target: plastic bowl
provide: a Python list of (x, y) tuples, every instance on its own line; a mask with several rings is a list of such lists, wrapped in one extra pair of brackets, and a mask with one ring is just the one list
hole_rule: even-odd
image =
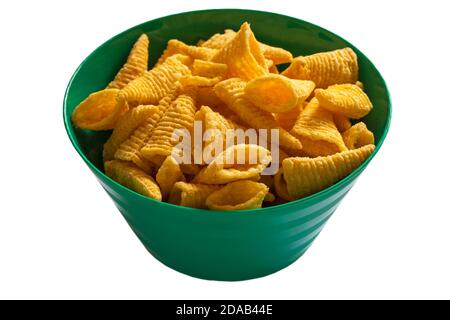
[[(114, 37), (102, 45), (86, 58), (75, 72), (67, 88), (64, 100), (64, 121), (69, 138), (79, 154), (101, 183), (133, 230), (151, 254), (164, 264), (178, 271), (198, 278), (220, 280), (242, 280), (260, 277), (276, 272), (294, 262), (308, 249), (340, 202), (380, 148), (388, 131), (391, 109), (388, 90), (382, 77), (373, 64), (357, 48), (331, 32), (299, 19), (272, 13), (247, 10), (225, 9), (188, 12), (155, 19), (132, 28)], [(147, 198), (116, 183), (104, 174), (101, 156), (102, 146), (111, 132), (95, 132), (79, 130), (73, 127), (70, 118), (73, 110), (89, 93), (104, 88), (123, 64), (132, 45), (141, 33), (145, 32), (150, 38), (150, 66), (154, 63), (165, 47), (167, 41), (174, 38), (193, 44), (227, 28), (238, 29), (243, 21), (250, 22), (257, 39), (263, 42), (288, 49), (296, 56), (337, 49), (349, 46), (357, 53), (360, 67), (360, 78), (374, 105), (373, 111), (363, 120), (374, 133), (377, 147), (371, 157), (349, 176), (325, 190), (303, 199), (277, 206), (255, 210), (232, 212), (208, 211), (181, 207)]]

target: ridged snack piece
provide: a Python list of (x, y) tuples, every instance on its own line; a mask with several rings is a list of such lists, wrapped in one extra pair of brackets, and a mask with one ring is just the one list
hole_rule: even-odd
[[(226, 103), (229, 108), (246, 124), (256, 129), (266, 129), (268, 130), (275, 129), (279, 130), (279, 142), (280, 146), (289, 151), (295, 153), (302, 149), (302, 145), (300, 141), (278, 125), (272, 113), (260, 109), (244, 98), (244, 90), (247, 82), (237, 78), (231, 78), (218, 83), (214, 88), (214, 91), (219, 98)], [(268, 132), (268, 136), (270, 136), (270, 132)]]
[(273, 113), (286, 112), (303, 103), (308, 98), (315, 88), (314, 82), (307, 80), (300, 80), (290, 79), (282, 75), (270, 74), (252, 80), (248, 82), (245, 88), (245, 97), (255, 105), (264, 110)]
[[(292, 54), (288, 51), (282, 48), (276, 47), (271, 46), (260, 42), (258, 42), (261, 50), (265, 58), (273, 61), (274, 65), (286, 63), (291, 62), (293, 58)], [(199, 44), (199, 46), (204, 47), (215, 49), (221, 49), (231, 41), (235, 37), (236, 33), (235, 31), (230, 29), (226, 29), (223, 33), (217, 33), (207, 40)]]
[(128, 109), (128, 105), (124, 100), (119, 97), (120, 89), (103, 89), (103, 90), (92, 93), (76, 107), (72, 114), (72, 121), (75, 126), (82, 129), (94, 130), (97, 131), (113, 129), (119, 119)]
[(282, 64), (292, 62), (293, 58), (292, 54), (288, 51), (282, 48), (276, 47), (271, 46), (260, 42), (260, 47), (263, 54), (265, 58), (273, 61), (274, 65)]
[[(203, 148), (198, 151), (202, 152), (202, 160), (209, 164), (211, 159), (209, 157), (205, 160), (205, 150), (207, 150), (209, 145), (221, 136), (223, 143), (223, 149), (226, 145), (226, 139), (227, 131), (236, 128), (233, 122), (227, 119), (219, 113), (214, 111), (207, 106), (203, 106), (196, 112), (194, 120), (200, 122), (202, 125), (202, 135), (204, 139)], [(209, 138), (206, 138), (204, 134), (208, 131), (210, 131), (211, 135)], [(218, 155), (217, 154), (212, 154), (209, 156), (214, 157)]]
[(224, 78), (226, 75), (228, 68), (229, 67), (225, 64), (221, 63), (216, 63), (214, 62), (195, 59), (192, 65), (192, 75), (196, 76), (200, 76), (209, 78), (213, 78), (217, 77)]
[(367, 115), (372, 110), (373, 106), (369, 98), (359, 86), (352, 84), (342, 84), (330, 86), (326, 89), (315, 89), (315, 96), (318, 100), (321, 106), (322, 107), (336, 114), (339, 114), (354, 119), (359, 119)]
[(333, 114), (333, 116), (334, 122), (339, 132), (343, 132), (349, 129), (352, 125), (349, 118), (345, 116), (338, 114)]
[(328, 111), (320, 107), (317, 99), (313, 98), (308, 104), (300, 115), (291, 131), (292, 134), (299, 138), (302, 143), (303, 147), (302, 151), (313, 157), (329, 155), (342, 151), (347, 150), (342, 138), (334, 123), (333, 115)]
[(220, 189), (223, 186), (210, 185), (198, 184), (182, 182), (176, 182), (173, 187), (170, 193), (169, 200), (170, 203), (182, 206), (189, 207), (193, 208), (206, 209), (206, 200), (211, 193)]
[(161, 100), (160, 104), (158, 106), (158, 110), (148, 118), (146, 120), (142, 125), (138, 127), (128, 139), (121, 143), (114, 155), (115, 158), (126, 161), (131, 161), (146, 172), (151, 172), (153, 165), (141, 155), (140, 150), (146, 145), (152, 134), (154, 129), (177, 96), (178, 94), (178, 88), (169, 95)]
[(231, 211), (238, 210), (244, 210), (261, 208), (263, 202), (268, 194), (269, 189), (265, 184), (246, 180), (229, 183), (224, 187), (210, 194), (205, 202), (208, 209), (215, 210)]
[(208, 39), (200, 44), (199, 45), (199, 46), (213, 49), (220, 49), (227, 45), (230, 41), (234, 39), (236, 33), (235, 31), (230, 29), (226, 29), (223, 33), (217, 33), (212, 36)]
[(238, 77), (246, 80), (250, 80), (266, 74), (268, 73), (266, 66), (264, 57), (252, 31), (251, 31), (249, 23), (244, 23), (233, 39), (229, 42), (221, 49), (217, 53), (212, 59), (213, 62), (228, 64), (227, 77)]
[(290, 195), (287, 190), (287, 187), (286, 182), (284, 178), (284, 173), (283, 168), (280, 168), (274, 177), (274, 183), (276, 194), (278, 197), (288, 202), (296, 200), (295, 199), (295, 198)]
[(159, 111), (158, 106), (146, 105), (141, 105), (126, 112), (118, 121), (110, 137), (104, 145), (103, 150), (103, 161), (113, 160), (115, 153), (121, 144), (130, 137), (137, 128), (141, 125), (150, 117)]
[(201, 76), (200, 76), (187, 75), (180, 78), (179, 81), (183, 88), (184, 87), (190, 87), (188, 86), (197, 87), (211, 87), (213, 86), (222, 80), (222, 78), (220, 77), (209, 78)]
[(367, 127), (364, 122), (359, 122), (344, 132), (342, 134), (343, 139), (348, 149), (356, 149), (369, 144), (374, 144), (374, 135)]
[(307, 103), (306, 102), (302, 102), (290, 110), (286, 112), (274, 113), (273, 115), (279, 126), (286, 130), (286, 131), (290, 131), (293, 127), (294, 126), (296, 121), (300, 114), (303, 110)]
[(148, 70), (149, 46), (149, 40), (146, 34), (142, 34), (138, 39), (134, 45), (129, 55), (125, 64), (119, 71), (112, 82), (110, 82), (107, 88), (123, 89), (128, 83), (142, 75)]
[(285, 181), (288, 194), (295, 199), (299, 199), (311, 195), (328, 187), (334, 184), (348, 175), (361, 165), (371, 154), (375, 150), (375, 145), (367, 145), (357, 149), (346, 151), (325, 157), (310, 158), (294, 157), (283, 160), (283, 177)]
[(208, 106), (214, 109), (218, 108), (222, 110), (229, 110), (221, 99), (217, 97), (217, 96), (214, 91), (213, 87), (198, 87), (197, 90), (197, 106), (200, 107), (204, 105)]
[(272, 159), (270, 151), (258, 145), (252, 144), (237, 144), (229, 147), (215, 158), (207, 167), (202, 169), (195, 177), (193, 180), (194, 183), (210, 184), (224, 184), (239, 180), (254, 179), (258, 180), (261, 172), (268, 166)]
[(210, 60), (217, 52), (217, 50), (208, 48), (188, 45), (181, 41), (174, 39), (169, 40), (166, 48), (161, 56), (157, 62), (155, 66), (158, 66), (165, 62), (169, 57), (178, 54), (182, 54), (190, 57), (193, 59)]
[(196, 98), (194, 90), (190, 90), (180, 94), (163, 116), (153, 131), (152, 135), (146, 145), (141, 150), (141, 154), (147, 159), (157, 165), (161, 165), (163, 160), (172, 153), (172, 149), (178, 142), (173, 140), (174, 131), (178, 129), (181, 130), (185, 129), (192, 133), (194, 122), (194, 118), (196, 110), (195, 101)]
[(164, 161), (158, 171), (156, 175), (156, 181), (160, 187), (163, 199), (166, 199), (169, 195), (172, 189), (174, 184), (179, 181), (185, 181), (185, 178), (181, 169), (178, 163), (172, 156), (168, 156)]
[(174, 89), (178, 80), (183, 76), (191, 74), (190, 70), (186, 64), (192, 59), (186, 56), (177, 54), (170, 57), (162, 64), (145, 73), (140, 77), (132, 81), (121, 91), (120, 96), (126, 100), (130, 106), (135, 106), (145, 104), (156, 104)]
[(314, 82), (318, 88), (326, 88), (330, 85), (348, 83), (355, 83), (358, 79), (358, 65), (357, 56), (351, 48), (346, 48), (333, 51), (317, 53), (309, 56), (301, 56), (294, 58), (291, 64), (282, 74), (290, 78), (305, 80), (310, 80)]
[(157, 184), (152, 177), (131, 163), (116, 160), (106, 161), (104, 165), (105, 167), (105, 172), (107, 176), (124, 186), (136, 192), (148, 197), (161, 201), (162, 197), (160, 190)]

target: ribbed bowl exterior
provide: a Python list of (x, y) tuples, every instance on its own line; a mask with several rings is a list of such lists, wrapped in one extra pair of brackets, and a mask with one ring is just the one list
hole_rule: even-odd
[(198, 278), (221, 280), (242, 280), (264, 276), (280, 270), (295, 261), (308, 249), (338, 205), (354, 183), (354, 178), (330, 196), (316, 198), (297, 204), (280, 207), (267, 208), (260, 212), (211, 212), (200, 210), (180, 209), (173, 206), (146, 199), (133, 193), (124, 193), (119, 187), (98, 175), (100, 181), (130, 226), (148, 250), (160, 261), (171, 268)]
[[(166, 265), (181, 272), (198, 278), (234, 281), (260, 277), (278, 271), (298, 259), (310, 246), (355, 181), (378, 151), (388, 131), (391, 111), (389, 95), (385, 82), (373, 64), (355, 47), (335, 34), (307, 22), (290, 17), (266, 12), (232, 9), (188, 12), (156, 19), (132, 28), (107, 41), (86, 58), (74, 74), (68, 86), (64, 101), (64, 122), (70, 140), (81, 157), (96, 176), (132, 229), (152, 255)], [(357, 53), (360, 69), (360, 79), (374, 105), (373, 111), (363, 120), (374, 133), (377, 147), (371, 157), (349, 176), (333, 186), (310, 197), (282, 205), (251, 211), (223, 212), (201, 210), (179, 207), (144, 197), (118, 184), (104, 175), (101, 157), (102, 146), (111, 133), (79, 130), (73, 127), (70, 118), (75, 106), (90, 93), (105, 87), (123, 63), (133, 43), (143, 31), (150, 36), (151, 65), (155, 62), (169, 39), (177, 38), (190, 44), (228, 28), (237, 29), (243, 21), (249, 21), (259, 40), (288, 49), (295, 55), (304, 55), (320, 51), (327, 51), (349, 46)]]

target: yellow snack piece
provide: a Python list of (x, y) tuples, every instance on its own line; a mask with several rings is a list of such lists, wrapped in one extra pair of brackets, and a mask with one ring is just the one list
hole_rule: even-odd
[(313, 157), (333, 154), (337, 152), (347, 150), (341, 136), (334, 123), (333, 115), (328, 111), (320, 107), (317, 99), (313, 98), (308, 104), (300, 115), (291, 131), (292, 134), (299, 138), (302, 143), (304, 152)]
[(283, 172), (282, 176), (286, 184), (288, 194), (295, 199), (302, 198), (322, 190), (334, 184), (348, 175), (363, 163), (370, 155), (374, 151), (375, 145), (367, 145), (357, 149), (346, 151), (325, 157), (310, 158), (294, 157), (283, 160)]
[(367, 127), (364, 122), (359, 122), (344, 132), (342, 134), (343, 139), (348, 149), (356, 149), (369, 144), (374, 144), (374, 135)]
[(142, 34), (138, 39), (134, 45), (129, 55), (125, 64), (119, 71), (112, 82), (110, 82), (107, 88), (111, 88), (122, 89), (131, 81), (137, 78), (146, 72), (148, 68), (149, 46), (149, 40), (146, 34)]
[(137, 167), (133, 164), (128, 162), (124, 162), (115, 160), (105, 162), (105, 172), (107, 176), (121, 184), (126, 187), (136, 192), (148, 197), (161, 201), (162, 199), (161, 193), (159, 188), (157, 184), (152, 177), (148, 175), (143, 171)]
[(315, 96), (318, 100), (321, 106), (322, 107), (336, 114), (339, 114), (354, 119), (358, 119), (363, 117), (369, 113), (372, 110), (373, 106), (369, 98), (359, 86), (351, 84), (332, 85), (326, 89), (315, 89)]
[(82, 129), (95, 130), (97, 131), (102, 130), (108, 130), (113, 129), (118, 120), (128, 109), (128, 105), (124, 100), (119, 98), (120, 89), (103, 89), (103, 90), (92, 93), (76, 107), (72, 114), (72, 120), (74, 125)]
[(269, 73), (275, 74), (279, 74), (280, 73), (276, 65), (274, 65), (269, 68)]
[(228, 69), (227, 65), (222, 63), (218, 63), (196, 59), (195, 59), (192, 66), (192, 74), (195, 76), (200, 76), (209, 78), (213, 78), (217, 77), (224, 78), (226, 75)]
[(214, 192), (220, 189), (222, 186), (197, 184), (181, 182), (176, 182), (173, 187), (170, 193), (169, 200), (170, 203), (182, 206), (189, 207), (193, 208), (206, 209), (206, 200), (209, 195)]
[(268, 202), (272, 203), (276, 200), (276, 196), (272, 193), (269, 191), (266, 195), (264, 199), (264, 202)]
[(218, 77), (213, 78), (209, 78), (201, 76), (197, 76), (187, 75), (188, 76), (184, 76), (179, 79), (180, 84), (184, 87), (192, 86), (205, 87), (211, 87), (220, 82), (222, 78)]
[(171, 154), (174, 144), (175, 146), (178, 142), (173, 140), (173, 134), (175, 130), (180, 129), (178, 130), (186, 129), (190, 132), (192, 132), (195, 113), (196, 112), (195, 99), (196, 99), (194, 90), (189, 90), (180, 95), (173, 103), (163, 116), (155, 128), (148, 142), (141, 150), (141, 154), (148, 160), (158, 165), (161, 165), (165, 158)]
[(342, 49), (328, 52), (317, 53), (306, 57), (301, 56), (294, 58), (291, 64), (282, 74), (290, 78), (305, 80), (310, 80), (314, 82), (318, 88), (326, 88), (330, 85), (348, 83), (356, 83), (358, 76), (358, 67), (357, 56), (351, 48)]
[(228, 148), (216, 157), (207, 167), (202, 169), (195, 177), (193, 181), (195, 183), (210, 184), (224, 184), (238, 180), (253, 179), (258, 179), (261, 172), (268, 166), (271, 161), (271, 156), (270, 151), (258, 145), (252, 144), (238, 144)]
[(284, 173), (283, 168), (280, 168), (277, 173), (274, 177), (274, 184), (276, 193), (278, 197), (286, 201), (293, 201), (296, 199), (290, 195), (287, 190), (287, 187), (286, 182), (284, 178)]
[(157, 104), (160, 100), (173, 91), (176, 86), (176, 82), (184, 75), (190, 75), (190, 69), (184, 64), (189, 62), (190, 58), (186, 56), (177, 54), (170, 57), (163, 63), (149, 71), (145, 72), (142, 76), (132, 81), (121, 91), (120, 96), (124, 98), (130, 106), (135, 106), (145, 104)]
[(293, 127), (294, 126), (297, 119), (307, 103), (306, 102), (302, 102), (290, 110), (286, 112), (274, 113), (273, 115), (279, 126), (288, 131), (290, 131)]
[(160, 104), (157, 106), (158, 110), (145, 120), (143, 124), (138, 127), (128, 139), (121, 143), (114, 155), (115, 158), (126, 161), (130, 161), (134, 163), (143, 170), (150, 173), (153, 165), (141, 155), (140, 151), (146, 144), (150, 138), (154, 129), (159, 122), (178, 94), (178, 88), (169, 95), (161, 100)]
[[(282, 48), (272, 46), (259, 42), (260, 49), (266, 59), (273, 61), (274, 65), (280, 64), (287, 63), (291, 62), (293, 58), (292, 54), (288, 51)], [(213, 35), (210, 39), (200, 43), (199, 46), (206, 47), (214, 49), (221, 49), (231, 41), (233, 40), (236, 34), (235, 30), (226, 29), (222, 34), (218, 33)]]
[(361, 89), (364, 90), (364, 84), (360, 81), (358, 81), (354, 84), (357, 86)]
[(200, 166), (196, 164), (192, 163), (191, 164), (187, 163), (181, 163), (180, 166), (180, 168), (184, 175), (194, 176), (200, 172)]
[[(222, 135), (223, 147), (227, 146), (226, 145), (226, 137), (227, 131), (235, 128), (233, 122), (227, 119), (219, 113), (214, 111), (207, 106), (202, 106), (199, 111), (196, 112), (194, 120), (202, 123), (202, 130), (203, 128), (202, 137), (207, 130), (214, 130), (214, 135), (205, 141), (204, 142), (202, 150), (198, 150), (202, 152), (207, 149), (209, 145), (215, 141), (217, 135)], [(207, 163), (211, 160), (209, 159), (203, 159)], [(211, 156), (215, 157), (218, 154), (212, 154)], [(206, 156), (203, 153), (203, 158)]]
[(168, 156), (162, 164), (158, 171), (156, 175), (156, 180), (161, 190), (163, 200), (166, 199), (169, 195), (175, 183), (179, 181), (185, 181), (185, 178), (182, 172), (178, 163), (172, 156)]
[(199, 107), (203, 105), (205, 105), (215, 109), (219, 109), (224, 110), (228, 109), (220, 98), (218, 98), (213, 89), (213, 87), (198, 87), (197, 90), (197, 104)]
[(265, 62), (265, 59), (262, 53), (259, 45), (248, 23), (244, 23), (233, 39), (229, 42), (221, 49), (217, 53), (212, 59), (213, 62), (223, 63), (228, 64), (227, 77), (239, 77), (246, 80), (250, 80), (268, 73)]
[(286, 112), (303, 103), (308, 98), (315, 88), (314, 82), (306, 80), (293, 80), (281, 75), (270, 74), (252, 80), (248, 82), (245, 88), (245, 97), (254, 104), (263, 110), (274, 113)]
[(259, 44), (262, 52), (265, 58), (270, 60), (273, 61), (273, 64), (276, 65), (280, 64), (289, 63), (293, 60), (293, 58), (292, 54), (288, 51), (282, 48), (276, 47), (271, 46), (260, 42)]
[[(302, 146), (300, 141), (278, 125), (272, 113), (260, 109), (244, 98), (244, 90), (247, 82), (237, 78), (233, 78), (220, 82), (214, 87), (214, 91), (219, 98), (226, 103), (229, 108), (246, 124), (256, 129), (279, 129), (279, 144), (283, 147), (291, 152), (295, 153), (301, 150)], [(270, 136), (270, 132), (268, 132), (268, 136)]]
[(264, 200), (269, 190), (267, 186), (261, 183), (246, 180), (242, 180), (229, 183), (224, 187), (210, 194), (206, 201), (206, 206), (212, 210), (223, 210), (227, 211), (236, 210), (243, 210), (261, 208)]
[(111, 136), (104, 145), (103, 150), (103, 161), (113, 160), (115, 153), (121, 144), (141, 125), (150, 117), (154, 114), (159, 110), (157, 106), (147, 105), (143, 105), (132, 109), (128, 111), (119, 119), (115, 127)]
[(345, 116), (338, 114), (333, 114), (333, 116), (334, 122), (339, 132), (343, 132), (349, 129), (352, 125), (349, 118)]
[(165, 62), (169, 57), (176, 54), (180, 54), (188, 56), (193, 59), (210, 60), (217, 52), (217, 50), (204, 47), (190, 46), (181, 41), (174, 39), (168, 41), (167, 47), (157, 62), (155, 66), (158, 66)]
[(197, 45), (200, 45), (198, 46), (214, 49), (220, 49), (227, 45), (230, 41), (234, 39), (236, 33), (235, 31), (230, 29), (226, 29), (223, 33), (217, 33), (212, 36), (207, 40)]

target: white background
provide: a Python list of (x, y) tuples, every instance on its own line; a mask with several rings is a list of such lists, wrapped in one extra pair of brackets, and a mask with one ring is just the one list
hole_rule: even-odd
[[(2, 1), (0, 5), (0, 88), (1, 136), (0, 179), (0, 298), (134, 298), (161, 299), (232, 298), (236, 299), (395, 298), (450, 298), (450, 262), (449, 157), (450, 99), (448, 33), (450, 26), (446, 1), (231, 1), (109, 1)], [(283, 271), (261, 279), (235, 283), (203, 281), (180, 274), (160, 264), (145, 250), (69, 142), (63, 127), (62, 104), (64, 91), (72, 73), (82, 60), (99, 45), (121, 31), (148, 20), (177, 12), (214, 7), (240, 7), (284, 13), (315, 23), (340, 35), (358, 47), (373, 61), (385, 78), (392, 94), (393, 114), (391, 129), (384, 146), (343, 202), (313, 245), (301, 259)]]

